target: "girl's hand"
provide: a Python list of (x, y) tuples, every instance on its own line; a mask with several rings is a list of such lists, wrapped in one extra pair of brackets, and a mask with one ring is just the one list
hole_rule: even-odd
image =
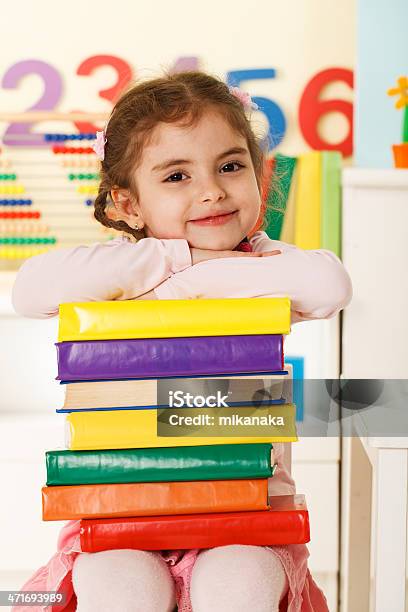
[(279, 250), (275, 250), (268, 252), (246, 252), (229, 250), (219, 251), (210, 250), (194, 248), (190, 248), (191, 255), (192, 259), (192, 265), (205, 261), (212, 259), (220, 258), (237, 257), (264, 257), (276, 255), (280, 254), (282, 252)]
[(133, 299), (137, 300), (156, 300), (158, 299), (153, 289), (150, 291), (136, 298)]

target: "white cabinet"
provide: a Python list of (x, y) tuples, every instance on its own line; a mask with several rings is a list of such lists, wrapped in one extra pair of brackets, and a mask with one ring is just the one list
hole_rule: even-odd
[[(352, 302), (345, 312), (343, 322), (342, 367), (344, 378), (408, 379), (408, 170), (368, 170), (353, 168), (343, 172), (343, 259), (352, 279), (354, 294)], [(407, 604), (405, 593), (405, 575), (407, 527), (407, 438), (382, 437), (379, 431), (374, 439), (361, 435), (343, 441), (342, 468), (341, 551), (341, 612), (359, 612), (363, 609), (378, 612), (385, 610), (404, 612)]]
[(343, 171), (343, 261), (352, 279), (354, 297), (344, 316), (342, 366), (344, 378), (408, 378), (408, 170), (366, 170), (354, 168)]

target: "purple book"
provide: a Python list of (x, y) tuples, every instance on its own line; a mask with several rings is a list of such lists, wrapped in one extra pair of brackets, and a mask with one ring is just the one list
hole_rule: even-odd
[(275, 372), (283, 370), (283, 335), (233, 335), (221, 336), (117, 340), (79, 341), (56, 343), (58, 358), (58, 373), (57, 380), (68, 381), (139, 378), (150, 378), (202, 376), (210, 375)]

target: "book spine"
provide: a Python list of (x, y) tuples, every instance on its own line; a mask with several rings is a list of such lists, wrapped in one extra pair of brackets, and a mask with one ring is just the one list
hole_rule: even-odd
[(236, 544), (267, 546), (306, 543), (310, 541), (309, 519), (307, 510), (294, 510), (292, 511), (279, 511), (238, 513), (210, 515), (198, 515), (157, 517), (153, 519), (105, 520), (81, 520), (81, 548), (83, 552), (98, 552), (103, 550), (132, 548), (144, 550), (154, 550), (183, 548), (209, 548), (217, 546)]
[[(57, 343), (58, 373), (57, 379), (66, 381), (85, 380), (101, 380), (129, 378), (162, 378), (268, 372), (278, 371), (283, 369), (283, 336), (279, 334), (263, 335), (175, 338), (82, 341)], [(114, 352), (115, 359), (111, 359)]]
[[(132, 300), (76, 303), (61, 304), (59, 308), (59, 330), (58, 341), (147, 338), (160, 338), (266, 334), (288, 334), (290, 330), (290, 299), (285, 297), (250, 299), (249, 298), (219, 299), (136, 301)], [(135, 321), (143, 321), (143, 325), (136, 326)]]
[(43, 521), (108, 517), (128, 517), (182, 514), (264, 510), (268, 507), (267, 479), (245, 479), (241, 480), (227, 480), (205, 481), (110, 484), (100, 484), (42, 487)]
[[(158, 410), (136, 410), (72, 412), (66, 417), (68, 440), (66, 437), (67, 448), (71, 450), (91, 450), (188, 446), (223, 444), (291, 442), (297, 440), (294, 404), (282, 404), (269, 407), (256, 407), (257, 417), (265, 416), (269, 409), (282, 419), (282, 424), (270, 424), (257, 430), (249, 425), (235, 428), (226, 425), (214, 431), (211, 425), (200, 425), (200, 434), (188, 435), (181, 426), (178, 430), (182, 435), (175, 435), (174, 425), (170, 435), (158, 435), (157, 431), (158, 419)], [(203, 415), (203, 409), (188, 408), (190, 416)], [(223, 416), (227, 414), (237, 414), (238, 408), (223, 408)]]
[(296, 158), (285, 156), (277, 153), (275, 160), (275, 168), (271, 180), (271, 185), (268, 197), (266, 211), (266, 232), (271, 239), (276, 240), (280, 240), (283, 223), (294, 169), (296, 162)]
[(303, 249), (320, 249), (321, 201), (321, 153), (315, 151), (300, 155), (298, 181), (296, 197), (295, 234), (295, 245)]
[(332, 151), (330, 152), (322, 152), (322, 195), (321, 218), (321, 247), (333, 251), (339, 258), (341, 255), (341, 168), (342, 158), (339, 152)]
[(248, 478), (267, 478), (272, 476), (273, 459), (271, 455), (273, 450), (271, 444), (231, 444), (210, 446), (146, 449), (133, 449), (102, 451), (50, 451), (46, 452), (47, 486), (117, 483), (210, 480), (224, 480)]

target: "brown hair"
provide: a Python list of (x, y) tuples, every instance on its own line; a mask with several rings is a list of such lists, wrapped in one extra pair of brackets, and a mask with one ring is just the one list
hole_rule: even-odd
[(211, 107), (219, 109), (232, 127), (245, 137), (254, 168), (259, 190), (261, 191), (264, 163), (264, 154), (250, 124), (241, 102), (230, 92), (228, 86), (217, 78), (199, 71), (191, 71), (172, 74), (142, 82), (134, 86), (121, 97), (114, 107), (108, 122), (106, 133), (105, 157), (101, 164), (101, 180), (98, 193), (94, 203), (94, 215), (97, 220), (107, 227), (126, 232), (139, 239), (144, 236), (143, 232), (130, 228), (126, 222), (120, 220), (114, 221), (107, 216), (106, 207), (110, 199), (110, 191), (114, 186), (132, 190), (136, 194), (138, 187), (131, 182), (132, 172), (140, 159), (143, 148), (153, 128), (160, 122), (168, 123), (181, 122), (187, 126), (192, 126), (199, 120), (205, 110)]

